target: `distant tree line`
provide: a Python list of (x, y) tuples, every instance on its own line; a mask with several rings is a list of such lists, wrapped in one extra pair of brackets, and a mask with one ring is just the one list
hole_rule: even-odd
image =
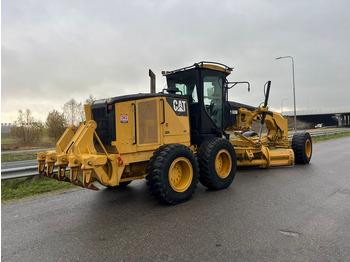
[[(15, 138), (20, 146), (31, 146), (36, 144), (45, 133), (48, 137), (54, 141), (57, 141), (61, 136), (69, 125), (75, 125), (77, 126), (85, 120), (84, 108), (83, 104), (78, 102), (73, 98), (72, 98), (63, 105), (63, 112), (61, 112), (54, 110), (48, 113), (45, 123), (40, 122), (33, 117), (31, 112), (28, 108), (25, 111), (19, 110), (17, 120), (13, 125), (11, 129), (11, 133)], [(91, 94), (88, 99), (85, 100), (85, 104), (92, 104), (96, 100)]]

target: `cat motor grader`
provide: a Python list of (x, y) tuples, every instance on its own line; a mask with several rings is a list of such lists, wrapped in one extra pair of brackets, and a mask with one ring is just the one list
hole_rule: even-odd
[[(253, 166), (264, 168), (309, 163), (312, 153), (312, 142), (310, 134), (306, 132), (298, 132), (294, 134), (292, 141), (288, 139), (288, 122), (279, 114), (268, 110), (268, 100), (271, 82), (265, 83), (265, 100), (263, 106), (254, 107), (247, 105), (228, 101), (228, 91), (238, 83), (247, 83), (249, 88), (249, 82), (228, 82), (227, 77), (233, 69), (223, 64), (211, 62), (199, 62), (191, 66), (172, 71), (161, 72), (167, 79), (167, 88), (155, 94), (155, 76), (150, 69), (151, 93), (128, 95), (99, 100), (85, 106), (86, 121), (77, 129), (74, 125), (69, 126), (57, 143), (54, 151), (41, 152), (37, 156), (39, 174), (62, 181), (69, 182), (82, 187), (94, 190), (100, 189), (92, 182), (97, 181), (101, 184), (110, 188), (127, 186), (131, 181), (146, 178), (151, 193), (161, 201), (173, 204), (184, 202), (192, 196), (197, 186), (198, 179), (206, 188), (215, 190), (227, 188), (232, 182), (235, 176), (237, 166)], [(251, 131), (252, 121), (259, 121), (261, 125), (260, 134)], [(262, 126), (266, 126), (267, 133), (262, 135)], [(54, 166), (58, 165), (58, 174), (54, 173)], [(65, 174), (69, 167), (69, 175)]]

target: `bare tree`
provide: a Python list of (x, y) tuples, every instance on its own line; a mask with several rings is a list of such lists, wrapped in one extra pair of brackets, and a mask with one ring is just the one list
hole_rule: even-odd
[(28, 109), (27, 108), (24, 112), (20, 109), (18, 112), (17, 122), (15, 122), (19, 125), (29, 125), (33, 123), (34, 122), (34, 118), (31, 114), (31, 111)]
[(84, 113), (84, 109), (82, 103), (79, 103), (73, 98), (66, 102), (63, 107), (64, 115), (68, 122), (70, 124), (78, 126), (79, 124), (85, 120)]
[(61, 136), (64, 132), (66, 128), (66, 120), (63, 113), (61, 113), (55, 110), (53, 110), (48, 114), (45, 125), (46, 125), (47, 131), (47, 135), (52, 139), (55, 141), (57, 141)]
[(31, 111), (27, 108), (24, 112), (21, 110), (18, 111), (18, 116), (17, 120), (14, 124), (11, 129), (11, 133), (17, 140), (20, 146), (29, 146), (34, 145), (39, 141), (44, 129), (43, 125), (39, 121), (35, 121), (34, 117), (31, 115)]
[(88, 98), (85, 100), (85, 104), (90, 104), (91, 105), (95, 100), (96, 102), (96, 98), (91, 95), (93, 94), (90, 94)]

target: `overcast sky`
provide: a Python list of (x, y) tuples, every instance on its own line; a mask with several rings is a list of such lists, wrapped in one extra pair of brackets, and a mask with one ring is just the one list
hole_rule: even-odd
[(40, 0), (2, 0), (2, 31), (1, 122), (16, 121), (18, 109), (29, 109), (44, 122), (48, 113), (54, 109), (61, 110), (64, 103), (73, 98), (82, 102), (91, 94), (98, 99), (134, 93), (149, 92), (148, 68), (157, 74), (157, 91), (161, 90), (166, 83), (160, 72), (187, 66), (200, 61), (215, 61), (234, 67), (229, 81), (250, 81), (252, 90), (249, 94), (244, 86), (239, 86), (230, 91), (230, 100), (257, 106), (263, 101), (263, 84), (271, 79), (270, 108), (280, 111), (282, 98), (285, 111), (293, 108), (292, 76), (291, 59), (274, 60), (280, 56), (293, 56), (295, 63), (296, 105), (298, 109), (335, 109), (350, 108), (350, 51), (350, 1), (334, 0), (330, 1), (314, 0), (305, 1), (255, 0), (226, 1), (222, 0), (194, 0), (190, 1), (168, 0), (157, 1), (145, 0), (136, 1)]

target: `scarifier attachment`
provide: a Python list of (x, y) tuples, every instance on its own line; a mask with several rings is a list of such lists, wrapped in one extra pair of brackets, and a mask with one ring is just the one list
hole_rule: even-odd
[(46, 176), (45, 167), (45, 161), (46, 155), (45, 153), (47, 152), (41, 152), (43, 153), (39, 153), (37, 157), (38, 165), (38, 171), (40, 175), (45, 176)]
[[(76, 185), (93, 190), (99, 190), (96, 186), (91, 183), (97, 180), (108, 180), (108, 173), (100, 171), (98, 176), (94, 170), (96, 169), (100, 170), (102, 166), (106, 165), (109, 155), (95, 132), (97, 125), (95, 121), (91, 120), (83, 123), (75, 133), (76, 128), (73, 125), (68, 128), (57, 143), (55, 151), (48, 151), (39, 153), (37, 157), (38, 163), (38, 171), (40, 175), (55, 179), (59, 181), (70, 182)], [(98, 153), (95, 148), (94, 143), (94, 138), (98, 141), (103, 149), (104, 153)], [(70, 169), (70, 175), (68, 178), (65, 173), (68, 165)], [(58, 174), (54, 174), (54, 168), (56, 162), (58, 169)], [(78, 178), (82, 175), (82, 181)]]
[(83, 170), (83, 186), (86, 188), (93, 190), (99, 190), (96, 186), (92, 184), (92, 169), (86, 169), (88, 170)]
[(70, 179), (71, 183), (72, 183), (78, 186), (84, 187), (83, 183), (79, 180), (78, 181), (78, 177), (79, 167), (71, 167), (70, 172)]
[(66, 175), (65, 177), (65, 173), (67, 165), (59, 165), (58, 168), (58, 173), (57, 180), (59, 181), (70, 182), (70, 180)]
[(54, 171), (54, 166), (57, 159), (56, 152), (54, 151), (48, 151), (46, 154), (46, 160), (47, 166), (46, 171), (46, 175), (51, 178), (57, 179), (57, 175), (54, 174), (53, 169)]
[[(53, 172), (55, 161), (56, 163), (56, 155), (55, 151), (45, 151), (47, 152), (43, 152), (39, 153), (37, 159), (39, 163), (38, 168), (39, 174), (50, 178), (55, 178), (55, 176)], [(45, 163), (47, 163), (46, 170), (45, 169)]]

